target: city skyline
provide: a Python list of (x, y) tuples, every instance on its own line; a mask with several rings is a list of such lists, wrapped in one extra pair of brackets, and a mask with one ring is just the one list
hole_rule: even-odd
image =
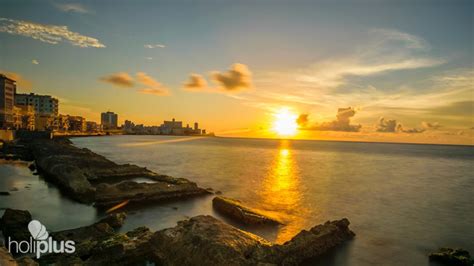
[(141, 1), (111, 5), (89, 1), (26, 1), (21, 5), (6, 0), (0, 13), (0, 71), (17, 80), (18, 93), (49, 94), (60, 100), (60, 113), (83, 116), (88, 120), (100, 121), (100, 114), (108, 109), (118, 113), (120, 126), (127, 119), (143, 125), (157, 125), (167, 118), (178, 117), (188, 121), (199, 121), (219, 136), (315, 139), (462, 144), (473, 144), (474, 91), (472, 13), (473, 3), (469, 1), (429, 1), (417, 1), (412, 4), (362, 1), (277, 2), (271, 6), (259, 3), (223, 3), (153, 2)]

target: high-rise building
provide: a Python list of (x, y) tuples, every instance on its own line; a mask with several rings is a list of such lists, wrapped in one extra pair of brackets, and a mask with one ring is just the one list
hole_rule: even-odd
[(51, 116), (54, 118), (58, 116), (59, 104), (58, 99), (55, 98), (49, 95), (40, 95), (32, 93), (28, 94), (15, 94), (15, 105), (29, 105), (33, 106), (37, 115), (44, 116)]
[(13, 122), (14, 96), (16, 92), (16, 81), (7, 77), (0, 73), (0, 128), (9, 128), (13, 126)]
[(116, 129), (118, 124), (118, 115), (113, 112), (108, 111), (108, 112), (101, 113), (101, 124), (104, 130), (105, 129)]

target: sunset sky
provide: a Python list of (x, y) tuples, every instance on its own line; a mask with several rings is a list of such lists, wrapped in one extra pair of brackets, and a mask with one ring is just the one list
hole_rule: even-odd
[[(190, 124), (197, 120), (205, 128), (221, 136), (266, 137), (283, 137), (318, 139), (474, 144), (474, 102), (473, 1), (391, 1), (385, 0), (347, 1), (55, 1), (26, 1), (0, 0), (0, 72), (17, 79), (19, 91), (53, 95), (60, 99), (60, 113), (79, 115), (99, 122), (101, 112), (109, 110), (118, 113), (120, 123), (126, 119), (149, 125), (159, 125), (165, 119), (175, 118)], [(282, 115), (298, 121), (296, 132), (284, 137), (274, 127)]]

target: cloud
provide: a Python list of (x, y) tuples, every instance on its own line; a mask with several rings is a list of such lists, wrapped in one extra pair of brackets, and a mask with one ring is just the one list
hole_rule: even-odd
[(352, 125), (350, 124), (350, 120), (356, 113), (355, 108), (354, 110), (351, 106), (346, 108), (339, 108), (336, 116), (336, 120), (329, 122), (324, 122), (316, 126), (315, 127), (316, 130), (327, 131), (340, 131), (353, 132), (357, 132), (361, 129), (361, 125)]
[(381, 117), (379, 120), (376, 131), (379, 132), (396, 132), (400, 130), (401, 127), (402, 126), (397, 123), (397, 120), (385, 120), (385, 118)]
[(78, 3), (66, 3), (62, 4), (55, 4), (55, 7), (62, 11), (67, 12), (79, 13), (83, 14), (90, 13), (90, 10), (89, 10), (82, 5)]
[(301, 114), (296, 120), (301, 130), (307, 130), (330, 131), (360, 132), (361, 125), (354, 125), (350, 123), (351, 118), (356, 115), (356, 110), (350, 106), (346, 108), (339, 108), (336, 116), (336, 120), (328, 122), (324, 122), (310, 126), (306, 126), (309, 121), (309, 114)]
[(232, 65), (231, 69), (226, 72), (221, 73), (219, 72), (213, 72), (211, 76), (213, 81), (218, 85), (220, 89), (229, 92), (235, 92), (252, 88), (252, 74), (246, 65), (238, 63)]
[(15, 35), (19, 35), (32, 38), (50, 44), (57, 44), (61, 42), (68, 42), (74, 46), (85, 47), (103, 48), (107, 47), (97, 39), (79, 34), (79, 33), (70, 31), (67, 26), (62, 26), (42, 24), (5, 18), (0, 18), (0, 32), (4, 32)]
[(126, 88), (130, 88), (134, 86), (134, 82), (133, 79), (128, 73), (124, 72), (120, 72), (105, 76), (100, 78), (101, 81), (107, 82), (113, 85)]
[(309, 114), (300, 114), (297, 119), (296, 121), (299, 127), (304, 128), (308, 124), (309, 120)]
[(167, 89), (160, 83), (154, 79), (150, 76), (143, 72), (139, 72), (136, 74), (137, 80), (138, 82), (145, 86), (145, 88), (140, 89), (139, 92), (145, 94), (159, 95), (160, 96), (169, 95), (169, 93)]
[(165, 48), (166, 46), (162, 44), (145, 44), (144, 47), (149, 49), (160, 48)]
[(377, 132), (394, 133), (398, 132), (409, 133), (422, 133), (427, 129), (421, 128), (422, 129), (414, 128), (408, 128), (406, 129), (399, 123), (394, 119), (390, 120), (386, 120), (382, 117), (383, 118), (380, 118), (377, 126), (376, 129)]
[(431, 114), (443, 116), (467, 117), (472, 117), (474, 113), (474, 101), (470, 100), (472, 101), (465, 101), (453, 102), (446, 105), (431, 108), (429, 111)]
[(189, 78), (189, 80), (185, 83), (184, 84), (184, 88), (187, 90), (193, 91), (197, 91), (204, 90), (208, 88), (208, 86), (207, 82), (204, 77), (198, 74), (196, 74), (192, 73)]
[(426, 129), (429, 129), (436, 130), (443, 126), (441, 125), (437, 122), (432, 123), (423, 121), (422, 123), (422, 127)]
[(33, 59), (32, 62), (32, 64), (37, 65), (39, 64), (39, 61), (35, 59)]
[(154, 59), (152, 58), (154, 57), (145, 57), (145, 59), (150, 60)]
[(429, 48), (428, 43), (423, 39), (414, 35), (393, 29), (385, 29), (380, 28), (376, 29), (372, 29), (369, 33), (377, 36), (378, 43), (382, 43), (385, 44), (389, 42), (398, 42), (408, 48), (415, 49), (425, 49)]
[(31, 81), (28, 80), (24, 78), (23, 77), (21, 74), (15, 72), (5, 71), (0, 69), (0, 73), (1, 73), (7, 76), (7, 77), (16, 81), (17, 88), (24, 89), (31, 89), (32, 85)]

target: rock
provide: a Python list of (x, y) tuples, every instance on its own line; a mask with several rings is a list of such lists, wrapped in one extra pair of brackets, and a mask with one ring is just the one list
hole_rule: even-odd
[(105, 223), (109, 224), (112, 228), (116, 229), (121, 227), (124, 223), (125, 220), (127, 216), (124, 212), (119, 212), (121, 213), (114, 213), (110, 214), (104, 218), (99, 221), (99, 223)]
[(269, 216), (256, 209), (244, 206), (240, 201), (220, 196), (216, 196), (212, 201), (214, 209), (223, 215), (233, 219), (244, 224), (250, 225), (273, 224), (281, 224), (281, 222), (276, 219)]
[(159, 265), (193, 265), (197, 263), (204, 265), (296, 265), (320, 255), (332, 248), (354, 237), (354, 233), (348, 228), (349, 223), (347, 219), (338, 220), (315, 226), (310, 231), (302, 231), (291, 240), (282, 245), (273, 244), (255, 235), (238, 229), (222, 222), (211, 216), (197, 216), (187, 220), (179, 222), (176, 227), (159, 231), (154, 234), (150, 241), (152, 261)]
[(34, 163), (32, 163), (28, 165), (28, 167), (31, 171), (35, 171), (36, 169), (36, 167)]
[(215, 194), (218, 195), (222, 195), (222, 192), (220, 191), (216, 191)]
[(117, 184), (106, 184), (104, 183), (97, 186), (96, 195), (96, 206), (102, 208), (108, 208), (128, 200), (130, 204), (145, 203), (158, 202), (168, 200), (188, 198), (194, 196), (209, 194), (206, 190), (198, 187), (195, 183), (188, 181), (181, 181), (176, 184), (172, 184), (163, 182), (151, 183), (139, 183), (132, 181), (125, 181)]
[(0, 196), (9, 196), (10, 194), (10, 192), (4, 191), (0, 191)]
[[(174, 178), (169, 176), (157, 174), (145, 168), (129, 164), (119, 165), (87, 149), (82, 149), (71, 145), (70, 141), (63, 139), (59, 140), (36, 140), (29, 144), (34, 156), (37, 169), (44, 174), (45, 179), (57, 184), (64, 194), (82, 203), (92, 203), (97, 200), (96, 206), (101, 207), (111, 206), (128, 200), (132, 203), (142, 203), (173, 199), (178, 199), (190, 197), (207, 193), (204, 189), (200, 188), (194, 183), (182, 178)], [(129, 180), (137, 177), (151, 179), (157, 183), (137, 183)]]
[(29, 240), (31, 235), (28, 229), (28, 224), (32, 219), (31, 215), (28, 211), (11, 209), (7, 208), (5, 211), (0, 222), (0, 228), (2, 231), (5, 238), (6, 239), (10, 238), (17, 241)]
[(210, 216), (197, 216), (187, 220), (179, 222), (176, 227), (159, 231), (154, 234), (150, 241), (152, 256), (152, 260), (158, 265), (256, 265), (261, 257), (261, 254), (265, 254), (265, 250), (270, 248), (272, 244), (257, 236), (245, 232), (224, 223)]
[(8, 251), (5, 247), (0, 247), (0, 265), (5, 266), (14, 266), (18, 265), (16, 261)]
[(355, 235), (348, 227), (350, 223), (348, 219), (344, 218), (343, 219), (334, 221), (329, 221), (323, 224), (315, 226), (308, 231), (304, 230), (299, 233), (289, 241), (288, 241), (282, 245), (275, 245), (272, 253), (267, 257), (270, 261), (275, 262), (280, 265), (298, 265), (304, 261), (307, 260), (318, 257), (332, 248), (354, 237)]
[(38, 263), (31, 258), (29, 257), (21, 257), (16, 260), (19, 266), (35, 266), (39, 265)]
[(11, 191), (18, 191), (19, 189), (15, 187), (14, 187), (9, 190)]
[(474, 261), (471, 257), (468, 251), (458, 248), (441, 248), (436, 252), (434, 252), (429, 254), (429, 258), (431, 261), (435, 261), (447, 265), (463, 265), (467, 266), (474, 265)]

